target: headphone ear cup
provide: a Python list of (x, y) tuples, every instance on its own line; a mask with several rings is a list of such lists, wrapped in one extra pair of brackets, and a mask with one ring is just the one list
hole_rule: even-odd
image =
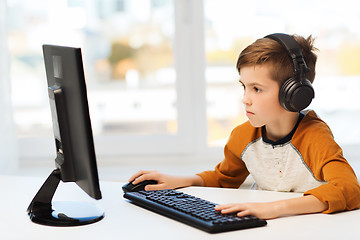
[(314, 90), (311, 83), (308, 79), (304, 79), (301, 81), (296, 81), (294, 77), (291, 77), (284, 82), (281, 87), (279, 93), (279, 100), (282, 107), (288, 111), (294, 112), (298, 112), (304, 109), (309, 106), (311, 102), (314, 97)]

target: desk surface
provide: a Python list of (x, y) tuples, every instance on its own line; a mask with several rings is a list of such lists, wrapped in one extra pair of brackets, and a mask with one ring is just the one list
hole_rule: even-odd
[[(0, 239), (32, 239), (36, 240), (49, 239), (124, 239), (128, 240), (135, 239), (207, 239), (277, 239), (341, 239), (345, 237), (350, 237), (357, 240), (360, 235), (360, 210), (333, 214), (315, 214), (284, 217), (268, 221), (268, 225), (264, 227), (216, 234), (209, 234), (181, 223), (146, 210), (136, 206), (124, 199), (121, 187), (124, 183), (116, 182), (100, 182), (103, 200), (96, 201), (87, 196), (75, 183), (61, 183), (53, 199), (66, 201), (71, 200), (95, 202), (105, 210), (105, 218), (99, 222), (87, 226), (61, 228), (44, 226), (32, 223), (29, 218), (26, 211), (27, 207), (47, 176), (40, 178), (5, 176), (0, 176), (0, 187), (2, 191), (0, 201), (1, 205), (0, 234)], [(302, 195), (295, 193), (286, 193), (237, 189), (228, 189), (189, 187), (180, 190), (182, 191), (220, 204), (232, 202), (253, 201), (269, 201), (296, 197)]]

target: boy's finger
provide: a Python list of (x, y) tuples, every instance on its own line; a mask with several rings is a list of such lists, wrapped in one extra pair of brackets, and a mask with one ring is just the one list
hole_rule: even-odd
[(145, 174), (147, 174), (151, 172), (152, 171), (148, 171), (142, 170), (140, 171), (139, 171), (129, 178), (129, 182), (132, 182), (141, 176)]
[(159, 190), (167, 189), (166, 188), (164, 184), (148, 184), (150, 185), (146, 185), (145, 188), (146, 191)]

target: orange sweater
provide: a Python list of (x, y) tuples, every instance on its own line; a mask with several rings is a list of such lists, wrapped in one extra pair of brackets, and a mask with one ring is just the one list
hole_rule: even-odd
[(275, 145), (265, 142), (262, 137), (261, 128), (255, 128), (248, 122), (234, 128), (224, 149), (225, 159), (219, 163), (213, 171), (205, 171), (198, 174), (204, 180), (205, 186), (238, 188), (250, 173), (254, 178), (258, 188), (267, 190), (304, 192), (304, 195), (313, 195), (323, 202), (328, 204), (329, 208), (323, 213), (330, 213), (339, 211), (355, 209), (360, 207), (360, 188), (358, 180), (353, 170), (343, 156), (342, 150), (334, 140), (330, 129), (313, 111), (309, 111), (300, 122), (292, 136), (287, 142)]

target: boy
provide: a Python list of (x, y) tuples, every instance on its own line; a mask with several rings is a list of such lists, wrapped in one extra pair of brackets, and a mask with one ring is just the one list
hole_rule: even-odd
[[(128, 180), (136, 184), (145, 180), (156, 180), (158, 184), (146, 186), (145, 190), (154, 190), (192, 186), (228, 187), (238, 188), (250, 173), (254, 179), (257, 189), (277, 191), (291, 191), (304, 193), (302, 197), (265, 203), (236, 203), (216, 206), (215, 209), (224, 214), (236, 212), (238, 216), (253, 215), (263, 219), (272, 219), (280, 216), (321, 212), (328, 213), (346, 210), (351, 210), (360, 207), (360, 186), (353, 170), (343, 156), (341, 148), (337, 145), (328, 126), (312, 111), (299, 111), (309, 105), (314, 94), (311, 85), (315, 77), (315, 68), (317, 57), (314, 53), (313, 39), (310, 35), (307, 39), (296, 35), (274, 34), (257, 40), (241, 52), (237, 64), (237, 68), (241, 77), (240, 82), (244, 88), (243, 103), (249, 120), (233, 130), (224, 149), (225, 159), (216, 166), (214, 171), (205, 171), (194, 176), (184, 177), (166, 175), (153, 171), (139, 171)], [(287, 104), (288, 96), (287, 90), (294, 95), (293, 104)], [(292, 84), (301, 84), (300, 91), (294, 90)], [(299, 52), (294, 55), (290, 52), (298, 47)], [(282, 40), (286, 40), (291, 46), (286, 46)]]

